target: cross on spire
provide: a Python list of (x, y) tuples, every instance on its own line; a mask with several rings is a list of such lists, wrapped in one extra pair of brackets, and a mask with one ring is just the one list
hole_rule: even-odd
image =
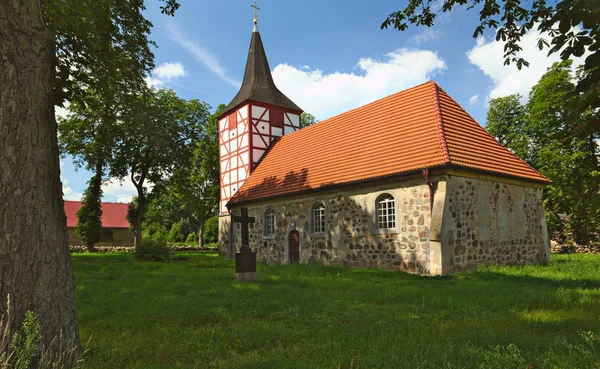
[(250, 6), (254, 8), (254, 19), (253, 21), (255, 25), (258, 23), (257, 16), (257, 10), (261, 10), (257, 6), (256, 0), (253, 5)]

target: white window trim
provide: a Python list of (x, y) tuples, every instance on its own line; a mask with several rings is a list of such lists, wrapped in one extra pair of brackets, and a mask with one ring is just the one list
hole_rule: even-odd
[[(263, 228), (262, 233), (263, 239), (274, 239), (276, 234), (277, 228), (277, 216), (275, 210), (272, 208), (266, 208), (263, 214)], [(271, 234), (266, 234), (267, 218), (267, 214), (270, 210), (273, 214), (273, 233)]]
[[(371, 219), (371, 234), (395, 234), (399, 233), (399, 205), (398, 196), (392, 191), (381, 191), (373, 195), (371, 202), (373, 207)], [(394, 200), (395, 223), (395, 227), (389, 228), (378, 228), (379, 223), (378, 214), (378, 200), (381, 196), (386, 194), (392, 196)]]
[[(328, 227), (328, 210), (324, 200), (316, 200), (311, 203), (309, 210), (309, 233), (311, 237), (324, 237), (327, 235)], [(324, 209), (324, 228), (323, 232), (314, 232), (314, 207), (318, 204), (323, 205)]]

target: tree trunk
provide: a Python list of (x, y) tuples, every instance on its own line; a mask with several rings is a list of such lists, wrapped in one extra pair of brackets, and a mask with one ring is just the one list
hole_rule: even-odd
[(138, 207), (134, 224), (134, 228), (136, 240), (136, 245), (141, 244), (142, 240), (142, 220), (145, 209), (145, 202), (146, 202), (143, 191), (143, 187), (140, 188), (142, 189), (138, 189)]
[(47, 346), (62, 333), (63, 341), (55, 341), (52, 348), (80, 345), (75, 304), (75, 289), (68, 243), (68, 237), (62, 195), (56, 125), (52, 95), (54, 39), (44, 22), (39, 0), (0, 1), (0, 205), (0, 293), (0, 314), (7, 312), (7, 296), (10, 295), (10, 327), (13, 332), (21, 327), (26, 311), (32, 310), (40, 318), (42, 341)]

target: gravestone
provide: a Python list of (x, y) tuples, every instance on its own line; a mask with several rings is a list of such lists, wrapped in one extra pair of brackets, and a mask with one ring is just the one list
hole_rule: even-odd
[(256, 269), (256, 253), (252, 251), (249, 245), (249, 234), (248, 225), (255, 222), (254, 217), (248, 217), (248, 208), (241, 208), (241, 216), (234, 216), (232, 221), (241, 223), (241, 238), (242, 244), (239, 252), (235, 253), (235, 281), (258, 281), (258, 275)]

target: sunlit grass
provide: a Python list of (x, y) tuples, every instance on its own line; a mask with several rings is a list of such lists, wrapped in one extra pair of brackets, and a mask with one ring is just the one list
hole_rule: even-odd
[(167, 263), (139, 263), (127, 254), (73, 255), (77, 287), (78, 310), (82, 340), (91, 339), (87, 367), (92, 368), (456, 368), (525, 368), (531, 364), (534, 368), (599, 367), (600, 361), (585, 358), (591, 349), (575, 356), (569, 345), (584, 348), (579, 330), (600, 333), (600, 255), (556, 255), (549, 266), (483, 267), (474, 272), (442, 277), (427, 277), (383, 270), (330, 267), (315, 265), (258, 265), (259, 282), (246, 284), (233, 282), (234, 263), (210, 253), (186, 253), (190, 260)]

